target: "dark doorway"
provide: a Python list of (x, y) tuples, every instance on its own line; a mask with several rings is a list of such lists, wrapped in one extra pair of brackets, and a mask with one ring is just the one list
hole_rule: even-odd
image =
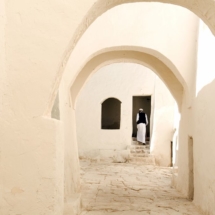
[(133, 115), (132, 113), (133, 128), (132, 137), (136, 137), (137, 136), (137, 132), (136, 117), (139, 110), (139, 108), (143, 108), (144, 111), (147, 115), (149, 124), (146, 127), (146, 140), (149, 141), (150, 139), (150, 124), (151, 106), (151, 96), (133, 96)]
[(103, 129), (120, 129), (120, 123), (121, 107), (121, 103), (118, 99), (112, 98), (107, 98), (102, 104), (102, 110), (101, 127)]

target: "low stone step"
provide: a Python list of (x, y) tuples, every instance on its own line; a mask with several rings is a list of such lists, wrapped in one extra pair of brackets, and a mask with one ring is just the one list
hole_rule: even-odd
[(131, 146), (141, 146), (150, 147), (150, 145), (148, 144), (143, 145), (145, 144), (131, 144)]
[(148, 149), (130, 149), (130, 152), (133, 153), (137, 153), (150, 154), (150, 150)]
[(141, 154), (131, 153), (130, 156), (130, 158), (135, 157), (155, 157), (151, 154)]
[[(132, 143), (131, 141), (132, 145), (138, 145), (140, 143), (137, 141), (132, 141)], [(146, 144), (149, 145), (151, 143), (148, 141), (146, 141)]]
[(141, 155), (145, 156), (150, 155), (150, 152), (140, 152), (142, 153), (139, 152), (131, 151), (130, 154)]
[(128, 149), (136, 149), (149, 150), (150, 148), (150, 146), (148, 145), (132, 145), (128, 146)]
[(155, 161), (154, 156), (148, 156), (146, 157), (131, 157), (128, 162), (131, 163), (136, 163), (144, 165), (155, 165)]
[(150, 154), (144, 153), (131, 153), (131, 157), (150, 157)]

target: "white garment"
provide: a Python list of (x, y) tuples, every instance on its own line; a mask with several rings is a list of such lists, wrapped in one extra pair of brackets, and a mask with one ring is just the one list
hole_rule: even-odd
[[(148, 119), (146, 114), (145, 113), (146, 123), (147, 124), (143, 123), (139, 123), (137, 126), (137, 130), (138, 128), (137, 133), (137, 141), (143, 143), (145, 143), (146, 130), (146, 126), (148, 123)], [(139, 120), (139, 113), (137, 113), (136, 122)]]
[(138, 128), (137, 133), (137, 141), (143, 143), (145, 143), (145, 139), (146, 129), (146, 124), (144, 123), (139, 123), (137, 126), (137, 130)]

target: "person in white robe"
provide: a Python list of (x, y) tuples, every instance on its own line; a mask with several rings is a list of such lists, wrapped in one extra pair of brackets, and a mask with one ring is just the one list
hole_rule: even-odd
[(146, 127), (148, 124), (148, 119), (146, 114), (144, 113), (142, 108), (140, 108), (138, 113), (137, 114), (136, 120), (137, 126), (137, 141), (143, 144), (144, 146), (145, 144), (146, 128)]

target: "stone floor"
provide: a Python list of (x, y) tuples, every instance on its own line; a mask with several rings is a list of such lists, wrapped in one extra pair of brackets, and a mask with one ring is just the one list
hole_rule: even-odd
[(170, 186), (171, 182), (171, 170), (168, 168), (162, 168), (154, 166), (144, 165), (139, 165), (127, 163), (118, 164), (110, 163), (107, 164), (103, 163), (96, 163), (82, 162), (82, 206), (82, 210), (81, 215), (148, 215), (146, 214), (155, 215), (199, 215), (201, 214), (190, 201), (186, 200), (183, 196)]

